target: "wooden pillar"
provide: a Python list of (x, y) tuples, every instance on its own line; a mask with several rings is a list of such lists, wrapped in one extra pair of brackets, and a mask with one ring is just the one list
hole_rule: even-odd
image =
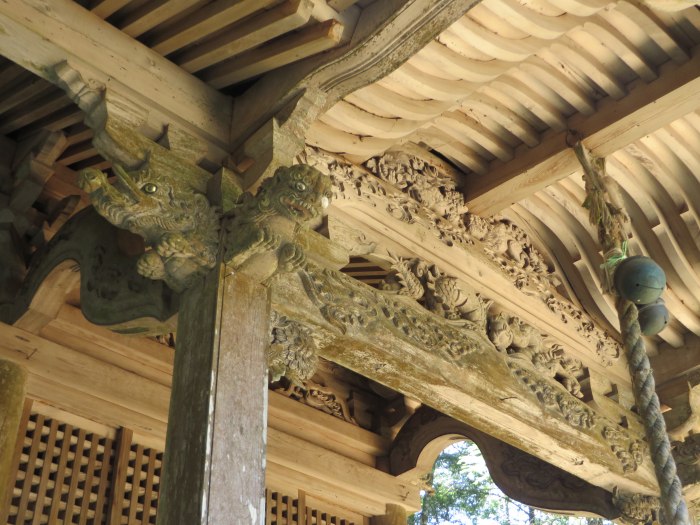
[(198, 524), (260, 524), (264, 518), (264, 473), (267, 394), (266, 351), (269, 343), (269, 295), (267, 289), (239, 273), (229, 273), (223, 265), (209, 274), (202, 282), (191, 287), (182, 296), (178, 324), (177, 343), (164, 463), (163, 482), (161, 488), (157, 524), (164, 525), (177, 523)]
[(407, 513), (405, 508), (399, 505), (393, 504), (387, 504), (386, 509), (386, 514), (382, 516), (377, 516), (371, 519), (371, 525), (406, 525), (407, 521)]
[(0, 508), (4, 507), (10, 496), (14, 482), (13, 455), (22, 417), (26, 388), (26, 372), (22, 366), (10, 361), (0, 360)]

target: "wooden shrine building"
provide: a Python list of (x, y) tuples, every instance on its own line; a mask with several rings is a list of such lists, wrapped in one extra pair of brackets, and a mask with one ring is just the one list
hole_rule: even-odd
[(685, 497), (694, 520), (700, 492), (700, 7), (682, 0), (5, 0), (0, 3), (0, 524), (149, 524), (399, 525), (420, 508), (420, 492), (439, 452), (454, 440), (471, 439), (481, 448), (494, 481), (511, 497), (535, 507), (640, 524), (659, 518), (659, 490), (622, 343), (614, 299), (600, 290), (603, 253), (582, 204), (586, 195), (573, 140), (607, 162), (607, 182), (629, 217), (627, 251), (653, 257), (665, 270), (668, 325), (645, 341)]

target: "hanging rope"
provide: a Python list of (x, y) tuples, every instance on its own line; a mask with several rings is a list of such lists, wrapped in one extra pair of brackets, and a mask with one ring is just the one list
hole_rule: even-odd
[[(621, 332), (631, 374), (635, 399), (639, 414), (643, 420), (660, 490), (661, 522), (665, 525), (689, 525), (688, 511), (683, 496), (681, 483), (677, 475), (675, 462), (655, 387), (655, 383), (641, 332), (636, 304), (618, 296), (617, 307)], [(605, 276), (607, 292), (611, 292), (612, 275), (617, 265), (626, 257), (626, 241), (625, 224), (628, 219), (615, 195), (610, 192), (606, 184), (605, 160), (591, 157), (577, 136), (575, 143), (571, 144), (583, 169), (587, 197), (583, 204), (589, 211), (589, 220), (598, 230), (599, 241), (605, 252), (605, 261), (602, 266)]]

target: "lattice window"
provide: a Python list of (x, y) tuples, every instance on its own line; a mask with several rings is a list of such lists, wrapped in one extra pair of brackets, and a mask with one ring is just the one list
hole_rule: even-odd
[(129, 456), (122, 502), (121, 524), (138, 525), (155, 524), (162, 462), (162, 452), (135, 444), (132, 444), (129, 450)]
[(16, 480), (7, 519), (8, 524), (41, 523), (61, 523), (87, 525), (105, 523), (113, 447), (112, 440), (45, 417), (40, 414), (31, 414), (22, 422), (26, 429), (19, 458)]
[(355, 525), (354, 521), (342, 517), (325, 511), (308, 506), (291, 496), (274, 491), (266, 490), (266, 525)]
[[(131, 430), (121, 429), (117, 441), (36, 413), (30, 413), (31, 402), (27, 402), (19, 431), (23, 438), (16, 446), (14, 462), (16, 475), (10, 504), (6, 510), (0, 501), (0, 523), (6, 524), (148, 525), (155, 524), (162, 462), (162, 452), (133, 443)], [(362, 525), (325, 510), (307, 505), (305, 493), (299, 492), (299, 498), (266, 489), (266, 525)]]

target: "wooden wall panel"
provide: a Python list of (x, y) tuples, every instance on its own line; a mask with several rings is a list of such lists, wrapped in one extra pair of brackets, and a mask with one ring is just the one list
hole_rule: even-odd
[[(121, 428), (115, 440), (63, 422), (43, 414), (32, 411), (32, 404), (29, 400), (25, 406), (15, 453), (15, 481), (10, 504), (0, 511), (0, 523), (33, 525), (58, 523), (82, 525), (155, 525), (162, 463), (162, 452), (133, 442), (133, 431)], [(325, 506), (297, 490), (296, 496), (268, 489), (265, 494), (266, 508), (266, 525), (363, 525), (367, 520), (337, 507)]]

